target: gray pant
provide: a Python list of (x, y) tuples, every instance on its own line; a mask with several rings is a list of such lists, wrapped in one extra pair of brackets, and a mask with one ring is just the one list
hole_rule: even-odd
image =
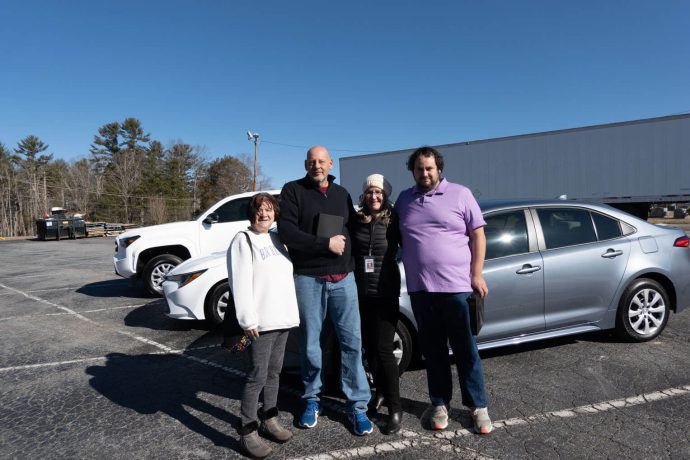
[(249, 363), (241, 404), (241, 422), (243, 426), (257, 420), (257, 412), (259, 396), (263, 388), (263, 410), (267, 411), (276, 407), (279, 388), (279, 376), (282, 366), (286, 344), (289, 332), (285, 330), (261, 332), (259, 337), (255, 339), (247, 350)]

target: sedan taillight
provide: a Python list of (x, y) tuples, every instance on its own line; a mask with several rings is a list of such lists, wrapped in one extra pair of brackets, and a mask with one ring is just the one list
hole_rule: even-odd
[(683, 247), (688, 248), (690, 245), (690, 237), (686, 236), (682, 236), (682, 237), (677, 238), (674, 243), (674, 247)]

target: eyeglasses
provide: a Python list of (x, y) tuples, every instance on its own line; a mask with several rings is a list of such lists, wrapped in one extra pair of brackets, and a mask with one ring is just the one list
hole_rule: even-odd
[(367, 190), (364, 194), (367, 196), (383, 196), (383, 191), (379, 190)]

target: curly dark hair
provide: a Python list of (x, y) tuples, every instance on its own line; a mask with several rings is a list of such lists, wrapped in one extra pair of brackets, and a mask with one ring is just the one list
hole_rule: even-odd
[(247, 217), (252, 225), (256, 218), (258, 211), (265, 201), (273, 210), (275, 215), (275, 220), (279, 218), (280, 210), (278, 200), (270, 194), (265, 192), (261, 192), (251, 197), (247, 209)]
[(444, 161), (443, 157), (440, 152), (433, 148), (428, 146), (423, 146), (418, 148), (412, 153), (408, 159), (407, 164), (407, 169), (410, 171), (414, 171), (416, 161), (420, 156), (429, 157), (433, 156), (435, 160), (436, 166), (439, 171), (443, 171), (444, 165)]

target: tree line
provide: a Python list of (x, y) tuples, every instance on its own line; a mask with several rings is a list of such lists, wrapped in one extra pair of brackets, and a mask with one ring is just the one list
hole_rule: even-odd
[[(150, 225), (190, 218), (224, 196), (252, 190), (253, 162), (247, 155), (237, 157), (228, 155), (209, 161), (202, 146), (192, 146), (179, 140), (166, 147), (146, 133), (139, 119), (129, 117), (121, 122), (112, 122), (99, 127), (87, 156), (71, 162), (53, 158), (53, 154), (45, 154), (50, 146), (33, 134), (21, 139), (13, 149), (0, 141), (0, 236), (14, 236), (35, 235), (36, 229), (35, 220), (46, 216), (51, 207), (63, 207), (72, 212), (82, 214), (87, 221)], [(261, 176), (259, 170), (257, 188), (270, 188), (270, 180)]]

